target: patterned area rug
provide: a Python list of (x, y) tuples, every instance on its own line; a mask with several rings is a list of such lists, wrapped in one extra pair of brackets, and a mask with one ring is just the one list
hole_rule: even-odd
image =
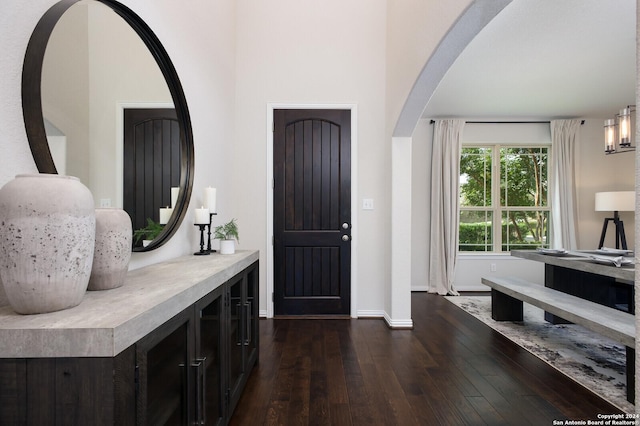
[(626, 400), (626, 356), (624, 346), (590, 331), (581, 326), (572, 324), (552, 325), (544, 320), (544, 311), (524, 302), (524, 322), (496, 322), (491, 317), (491, 296), (447, 296), (446, 299), (458, 306), (563, 373), (602, 397), (627, 413), (634, 413), (634, 406)]

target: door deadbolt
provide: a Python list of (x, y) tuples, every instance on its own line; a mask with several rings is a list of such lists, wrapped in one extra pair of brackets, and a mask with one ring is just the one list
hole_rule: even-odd
[(346, 222), (345, 221), (342, 225), (342, 229), (347, 230), (345, 229), (349, 229), (349, 224)]

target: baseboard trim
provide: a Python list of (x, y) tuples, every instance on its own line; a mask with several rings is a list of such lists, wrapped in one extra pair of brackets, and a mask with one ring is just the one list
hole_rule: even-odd
[(388, 327), (395, 330), (408, 329), (413, 329), (414, 325), (412, 319), (396, 320), (391, 319), (385, 311), (384, 319), (387, 324)]
[[(414, 324), (412, 319), (407, 319), (395, 320), (391, 319), (385, 311), (379, 310), (359, 310), (357, 313), (357, 319), (383, 319), (388, 327), (395, 330), (409, 330), (414, 328)], [(349, 319), (348, 317), (342, 316), (315, 316), (312, 318), (325, 319)], [(266, 310), (261, 310), (259, 313), (260, 318), (267, 319), (267, 314)], [(293, 318), (304, 319), (309, 319), (312, 317), (306, 316), (298, 316)], [(276, 319), (281, 319), (292, 318), (292, 317), (277, 316)]]
[(316, 319), (322, 319), (326, 320), (329, 319), (348, 320), (352, 320), (350, 315), (274, 315), (273, 319), (288, 320), (294, 320), (299, 319), (303, 320)]
[(455, 286), (456, 291), (461, 292), (490, 292), (491, 288), (485, 285), (481, 284), (475, 284), (477, 285), (470, 284), (472, 285), (465, 285)]
[[(455, 285), (455, 290), (459, 292), (463, 292), (490, 291), (490, 287), (482, 284), (469, 284), (465, 285)], [(428, 286), (412, 286), (411, 289), (412, 292), (426, 292), (429, 290)]]
[(374, 310), (360, 310), (358, 311), (357, 312), (357, 318), (383, 318), (385, 314), (384, 311)]

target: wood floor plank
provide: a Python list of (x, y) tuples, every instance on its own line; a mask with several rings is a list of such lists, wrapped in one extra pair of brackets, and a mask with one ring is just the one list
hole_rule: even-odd
[(469, 397), (468, 399), (485, 424), (499, 426), (503, 425), (505, 426), (525, 424), (530, 424), (523, 422), (527, 419), (521, 419), (521, 422), (510, 420), (503, 418), (489, 401), (484, 397)]
[(440, 296), (423, 293), (412, 293), (413, 330), (390, 330), (383, 320), (373, 319), (284, 319), (260, 321), (260, 360), (250, 377), (230, 425), (447, 425), (550, 424), (557, 419), (597, 419), (597, 414), (620, 413), (618, 409), (540, 360)]
[(342, 355), (340, 351), (339, 336), (335, 330), (331, 330), (326, 335), (324, 341), (324, 350), (326, 375), (328, 394), (328, 402), (333, 406), (339, 406), (348, 405), (349, 400)]
[(302, 425), (309, 424), (310, 412), (311, 372), (311, 350), (312, 345), (308, 333), (309, 326), (307, 326), (304, 333), (294, 333), (298, 351), (293, 367), (290, 372), (291, 376), (288, 411), (285, 424), (298, 425)]
[(309, 416), (313, 424), (322, 425), (330, 425), (329, 393), (329, 389), (327, 379), (328, 372), (326, 362), (324, 333), (319, 329), (313, 336), (311, 344), (310, 371), (309, 408)]
[[(489, 404), (491, 408), (490, 413), (486, 413), (485, 416), (489, 414), (493, 415), (493, 411), (497, 412), (499, 418), (511, 424), (530, 424), (520, 411), (518, 406), (510, 404), (505, 393), (503, 394), (492, 384), (495, 379), (495, 374), (484, 374), (482, 368), (486, 367), (487, 363), (483, 361), (476, 366), (465, 361), (461, 366), (464, 372), (481, 394), (482, 400)], [(478, 410), (479, 414), (484, 411)], [(488, 371), (493, 372), (492, 368)], [(479, 400), (474, 399), (475, 403)]]
[(350, 408), (348, 403), (335, 403), (330, 405), (330, 425), (340, 425), (349, 426), (353, 424)]

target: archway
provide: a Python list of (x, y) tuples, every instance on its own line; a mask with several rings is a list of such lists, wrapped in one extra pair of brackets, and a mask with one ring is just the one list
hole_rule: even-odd
[(474, 37), (497, 15), (513, 0), (475, 0), (462, 14), (447, 33), (432, 54), (418, 76), (406, 100), (393, 132), (393, 137), (411, 137), (421, 115), (443, 77), (460, 54)]
[(473, 38), (499, 13), (513, 0), (475, 0), (461, 15), (443, 38), (425, 64), (417, 78), (405, 102), (392, 134), (392, 180), (391, 184), (392, 202), (391, 221), (392, 225), (391, 258), (392, 283), (391, 290), (390, 318), (386, 318), (390, 326), (399, 328), (412, 327), (412, 321), (398, 321), (394, 319), (411, 319), (411, 244), (406, 244), (410, 239), (412, 229), (411, 212), (411, 153), (412, 135), (422, 113), (444, 75)]

